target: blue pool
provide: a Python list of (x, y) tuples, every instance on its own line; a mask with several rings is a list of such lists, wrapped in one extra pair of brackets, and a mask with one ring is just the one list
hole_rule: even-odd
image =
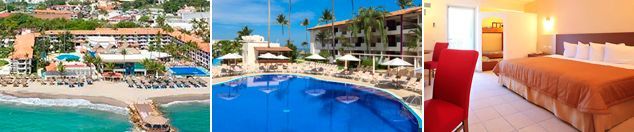
[(208, 72), (206, 72), (206, 69), (198, 67), (170, 67), (169, 70), (172, 75), (183, 76), (209, 76)]
[(60, 60), (68, 60), (66, 61), (75, 60), (79, 60), (80, 58), (79, 56), (71, 54), (62, 54), (55, 57), (57, 58), (55, 59)]
[(263, 131), (276, 132), (285, 131), (320, 132), (421, 132), (420, 119), (407, 106), (402, 104), (399, 100), (388, 93), (363, 86), (318, 80), (314, 78), (295, 75), (276, 74), (245, 77), (212, 85), (212, 108), (213, 131), (226, 132), (240, 132)]

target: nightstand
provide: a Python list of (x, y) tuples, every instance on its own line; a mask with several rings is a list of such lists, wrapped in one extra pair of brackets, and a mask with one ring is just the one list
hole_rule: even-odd
[(528, 57), (538, 57), (543, 56), (550, 55), (552, 54), (546, 53), (532, 53), (528, 54)]

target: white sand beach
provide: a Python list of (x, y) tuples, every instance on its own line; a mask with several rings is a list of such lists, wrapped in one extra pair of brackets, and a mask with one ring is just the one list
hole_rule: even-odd
[[(129, 88), (125, 82), (120, 81), (116, 82), (106, 81), (95, 81), (93, 85), (86, 85), (83, 87), (78, 87), (70, 88), (65, 85), (42, 85), (36, 82), (31, 82), (28, 87), (14, 87), (10, 86), (4, 87), (0, 87), (0, 91), (3, 94), (17, 97), (26, 98), (62, 99), (84, 99), (94, 103), (106, 104), (111, 105), (125, 107), (129, 104), (137, 102), (142, 102), (149, 99), (155, 99), (157, 103), (167, 103), (175, 101), (202, 100), (206, 100), (209, 99), (210, 87), (202, 88), (180, 88), (172, 89), (174, 88), (160, 89), (145, 89)], [(204, 80), (209, 80), (209, 78), (201, 78)]]

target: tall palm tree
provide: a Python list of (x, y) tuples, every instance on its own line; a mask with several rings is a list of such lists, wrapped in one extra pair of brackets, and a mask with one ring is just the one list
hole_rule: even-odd
[[(123, 56), (123, 63), (124, 61), (123, 65), (125, 70), (123, 71), (127, 70), (127, 64), (126, 66), (127, 62), (125, 61), (126, 59), (125, 58), (128, 52), (127, 49), (123, 48), (125, 49), (122, 49), (121, 53)], [(126, 74), (128, 73), (124, 74), (124, 77)]]
[(305, 49), (308, 44), (309, 44), (308, 39), (308, 27), (310, 23), (308, 19), (309, 18), (305, 18), (300, 24), (302, 26), (304, 26), (306, 31), (305, 32), (305, 40), (302, 44), (302, 45)]
[(268, 0), (268, 10), (267, 23), (268, 21), (267, 30), (268, 36), (267, 36), (268, 38), (267, 43), (267, 47), (270, 48), (270, 43), (271, 39), (270, 38), (271, 30), (270, 25), (271, 27), (271, 19), (270, 21), (271, 15), (271, 0)]
[(285, 27), (288, 23), (289, 22), (283, 14), (279, 14), (276, 19), (277, 23), (281, 26), (282, 30), (282, 34), (284, 34), (284, 25)]
[[(400, 48), (401, 57), (402, 59), (403, 51), (403, 44), (405, 43), (404, 40), (403, 30), (404, 26), (404, 15), (406, 14), (401, 14), (400, 17), (400, 23), (401, 27), (400, 32), (400, 43), (401, 41)], [(412, 0), (398, 0), (398, 4), (401, 10), (403, 10), (414, 5)]]
[[(389, 13), (380, 8), (368, 7), (370, 8), (362, 8), (359, 10), (359, 14), (352, 20), (357, 27), (358, 29), (363, 31), (365, 36), (366, 50), (365, 52), (368, 53), (370, 52), (370, 44), (374, 42), (373, 31), (374, 30), (380, 32), (380, 36), (381, 42), (385, 43), (387, 39), (387, 32), (385, 28), (384, 29), (385, 23), (385, 16)], [(383, 44), (385, 49), (386, 48), (387, 44)]]
[(292, 31), (291, 27), (291, 23), (292, 15), (291, 17), (292, 9), (291, 11), (292, 5), (292, 0), (289, 0), (289, 1), (288, 5), (289, 3), (288, 19), (287, 23), (286, 23), (288, 27), (288, 39), (287, 44), (290, 44), (288, 45), (292, 44), (291, 39), (291, 33), (292, 35), (291, 29)]
[(101, 71), (102, 69), (101, 67), (102, 63), (103, 63), (101, 58), (97, 56), (96, 56), (93, 61), (93, 66), (94, 64), (97, 71)]
[(65, 66), (61, 63), (63, 62), (59, 62), (57, 65), (57, 67), (56, 67), (58, 72), (60, 72), (61, 76), (64, 77), (65, 77)]
[[(408, 50), (415, 49), (415, 50), (420, 47), (422, 47), (418, 44), (422, 42), (422, 27), (420, 25), (416, 25), (416, 28), (413, 30), (408, 31), (413, 34), (414, 34), (411, 39), (407, 39), (409, 40), (407, 44)], [(416, 51), (416, 55), (418, 56), (420, 52), (421, 51)]]
[[(321, 22), (319, 23), (325, 23), (334, 22), (333, 20), (334, 20), (334, 16), (331, 10), (325, 9), (322, 13), (322, 14), (319, 21)], [(334, 53), (335, 48), (334, 39), (332, 39), (332, 45), (331, 43), (332, 48), (331, 52)], [(332, 37), (334, 37), (334, 23), (333, 24), (332, 23), (333, 27), (330, 31), (326, 31), (328, 32), (333, 32), (332, 35), (333, 33)], [(335, 58), (335, 55), (333, 54), (330, 55), (334, 58)]]
[(96, 57), (93, 57), (88, 54), (84, 54), (83, 58), (83, 62), (87, 65), (89, 66), (89, 75), (91, 79), (93, 74), (93, 73), (92, 70), (93, 72), (92, 67), (93, 62), (94, 64), (95, 58)]

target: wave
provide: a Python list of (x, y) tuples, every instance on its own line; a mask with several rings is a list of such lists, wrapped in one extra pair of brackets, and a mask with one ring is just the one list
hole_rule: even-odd
[(175, 101), (165, 104), (160, 105), (163, 107), (168, 107), (172, 105), (179, 104), (197, 103), (209, 104), (210, 102), (210, 100), (206, 99), (208, 100), (197, 100), (181, 101)]
[(0, 94), (0, 102), (21, 105), (37, 106), (56, 107), (67, 107), (82, 108), (96, 110), (111, 112), (124, 115), (127, 115), (128, 111), (126, 108), (122, 107), (115, 106), (103, 104), (94, 104), (87, 100), (81, 99), (52, 99), (30, 98), (20, 98), (12, 96)]

